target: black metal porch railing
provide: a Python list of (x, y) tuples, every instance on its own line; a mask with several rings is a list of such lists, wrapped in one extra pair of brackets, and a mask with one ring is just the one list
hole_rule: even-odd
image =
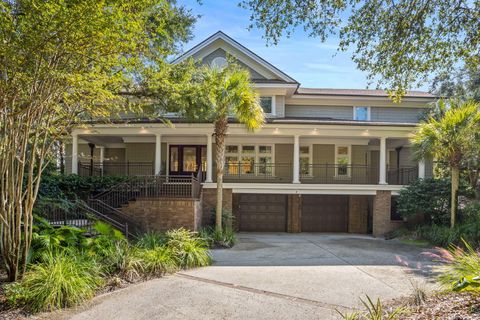
[[(337, 164), (306, 164), (300, 166), (300, 179), (301, 183), (310, 184), (367, 184), (374, 185), (379, 183), (379, 167), (367, 165)], [(293, 168), (292, 164), (275, 163), (264, 164), (247, 162), (243, 163), (226, 164), (224, 172), (224, 182), (277, 183), (291, 183), (293, 178)], [(389, 169), (387, 172), (387, 182), (390, 184), (398, 184), (402, 185), (411, 183), (418, 178), (418, 170), (414, 167), (402, 167), (399, 169)]]
[(90, 207), (81, 201), (71, 202), (68, 207), (53, 203), (45, 205), (35, 211), (39, 217), (46, 219), (52, 226), (60, 227), (58, 226), (73, 226), (82, 229), (91, 234), (95, 233), (93, 226), (95, 222), (99, 220), (109, 224), (123, 232), (127, 237), (131, 235), (129, 231), (129, 226), (127, 222), (122, 222), (102, 213), (95, 209)]
[(301, 167), (301, 173), (300, 177), (301, 183), (320, 184), (378, 184), (378, 167), (366, 165), (336, 164), (309, 164)]
[(397, 185), (405, 185), (409, 184), (418, 179), (418, 167), (402, 167), (398, 168), (388, 168), (387, 173), (387, 182), (388, 184)]
[(240, 162), (238, 163), (232, 163), (226, 164), (224, 171), (224, 182), (267, 182), (290, 183), (292, 180), (292, 164), (276, 163), (262, 163)]
[(135, 176), (139, 175), (143, 176), (148, 175), (154, 175), (154, 163), (150, 162), (107, 162), (99, 163), (101, 162), (94, 162), (93, 166), (89, 163), (83, 162), (79, 162), (78, 167), (78, 174), (81, 176), (111, 176), (116, 175)]

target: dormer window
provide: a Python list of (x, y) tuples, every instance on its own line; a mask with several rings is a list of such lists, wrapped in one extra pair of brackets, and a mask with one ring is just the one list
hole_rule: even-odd
[(260, 104), (265, 114), (270, 115), (275, 115), (275, 100), (273, 96), (264, 96), (260, 97)]
[(370, 121), (370, 107), (362, 106), (355, 106), (353, 109), (353, 118), (354, 120), (363, 121)]

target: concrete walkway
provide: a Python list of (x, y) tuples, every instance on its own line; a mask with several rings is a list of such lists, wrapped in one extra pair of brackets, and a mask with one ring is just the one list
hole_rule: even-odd
[(426, 250), (394, 241), (387, 241), (364, 236), (329, 234), (266, 234), (244, 233), (239, 235), (239, 243), (231, 250), (213, 250), (214, 266), (181, 272), (175, 275), (142, 283), (95, 299), (87, 306), (61, 313), (54, 318), (79, 320), (88, 319), (302, 319), (339, 319), (336, 310), (347, 311), (361, 306), (359, 298), (367, 296), (386, 300), (411, 294), (413, 286), (433, 288), (431, 262), (421, 253)]

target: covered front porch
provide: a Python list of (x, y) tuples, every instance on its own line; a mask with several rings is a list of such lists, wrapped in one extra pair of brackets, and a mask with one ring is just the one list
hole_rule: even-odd
[[(319, 184), (378, 185), (390, 184), (395, 185), (405, 185), (419, 178), (429, 176), (431, 172), (431, 165), (414, 161), (408, 139), (412, 127), (334, 126), (316, 126), (268, 125), (257, 133), (246, 132), (240, 125), (232, 124), (226, 142), (224, 177), (225, 183)], [(147, 126), (116, 127), (112, 125), (98, 126), (93, 129), (77, 130), (72, 134), (72, 144), (67, 147), (67, 167), (73, 173), (81, 175), (121, 175), (138, 176), (159, 175), (167, 177), (172, 176), (197, 176), (200, 171), (202, 182), (215, 183), (215, 147), (212, 126), (205, 124), (178, 124), (171, 129), (157, 123)]]

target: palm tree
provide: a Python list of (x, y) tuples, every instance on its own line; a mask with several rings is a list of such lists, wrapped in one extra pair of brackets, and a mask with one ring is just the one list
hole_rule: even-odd
[(440, 101), (439, 110), (443, 110), (441, 116), (431, 116), (426, 120), (420, 124), (418, 130), (412, 139), (412, 141), (417, 157), (421, 159), (432, 157), (440, 161), (447, 163), (451, 172), (451, 227), (454, 227), (456, 218), (457, 208), (457, 200), (461, 165), (471, 150), (478, 149), (480, 126), (480, 104), (473, 101), (462, 102), (455, 100)]
[(200, 79), (202, 95), (202, 110), (198, 111), (204, 119), (212, 121), (214, 125), (214, 132), (216, 147), (216, 177), (217, 188), (216, 211), (215, 222), (217, 231), (222, 231), (223, 183), (223, 179), (225, 163), (225, 140), (229, 125), (229, 118), (234, 118), (239, 122), (245, 125), (248, 130), (254, 130), (259, 128), (264, 124), (265, 118), (263, 110), (260, 105), (258, 95), (254, 88), (250, 80), (250, 75), (248, 71), (233, 63), (229, 63), (225, 68), (215, 68), (205, 67), (200, 69)]

